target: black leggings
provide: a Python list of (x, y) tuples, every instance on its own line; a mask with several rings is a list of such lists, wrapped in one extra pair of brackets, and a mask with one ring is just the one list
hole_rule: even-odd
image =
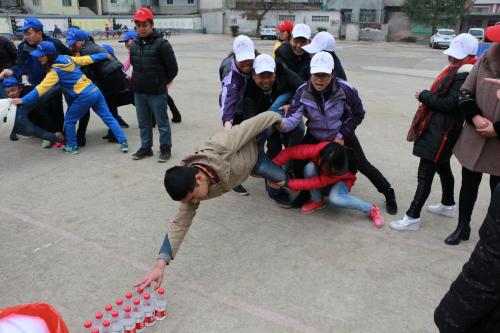
[[(483, 174), (479, 172), (474, 172), (462, 167), (462, 183), (460, 192), (459, 203), (459, 223), (470, 224), (472, 212), (477, 198), (479, 188)], [(490, 175), (490, 188), (492, 195), (495, 188), (500, 182), (500, 176)]]
[(406, 214), (411, 218), (419, 218), (422, 208), (430, 194), (433, 180), (435, 174), (438, 173), (440, 177), (442, 188), (442, 196), (441, 203), (447, 206), (451, 206), (455, 205), (454, 196), (454, 178), (449, 161), (439, 164), (429, 160), (424, 159), (420, 159), (417, 178), (418, 182), (417, 188), (412, 202)]

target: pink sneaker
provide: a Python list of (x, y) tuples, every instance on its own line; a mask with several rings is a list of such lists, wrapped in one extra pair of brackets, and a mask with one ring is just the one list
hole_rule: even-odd
[(380, 209), (374, 204), (372, 204), (372, 207), (369, 213), (370, 216), (375, 227), (380, 228), (384, 226), (384, 218), (380, 213)]
[(57, 142), (53, 144), (51, 148), (59, 150), (64, 148), (64, 144), (59, 142)]
[(300, 212), (303, 214), (311, 214), (317, 211), (326, 207), (326, 200), (316, 201), (311, 200), (309, 201), (301, 207)]

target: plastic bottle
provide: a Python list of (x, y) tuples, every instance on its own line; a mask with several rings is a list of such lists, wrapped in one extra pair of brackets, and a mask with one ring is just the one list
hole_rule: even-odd
[(111, 322), (108, 320), (104, 320), (103, 322), (103, 326), (102, 333), (112, 333), (111, 326)]
[(103, 317), (103, 313), (99, 312), (98, 311), (95, 315), (95, 318), (93, 326), (101, 331), (102, 331)]
[(139, 298), (135, 299), (134, 298), (132, 312), (134, 317), (136, 321), (136, 333), (140, 333), (144, 332), (145, 324), (145, 318), (143, 309), (141, 303)]
[(143, 296), (144, 300), (142, 304), (145, 317), (145, 325), (146, 327), (150, 327), (154, 325), (155, 323), (155, 310), (150, 298), (149, 294), (145, 293)]
[(123, 319), (124, 329), (124, 333), (136, 333), (136, 322), (132, 315), (130, 306), (126, 306), (124, 309), (124, 315)]
[(100, 332), (99, 328), (92, 328), (91, 333), (100, 333)]
[(113, 308), (111, 304), (109, 304), (105, 306), (104, 311), (105, 309), (104, 313), (103, 320), (109, 320), (111, 323)]
[(125, 293), (125, 295), (124, 306), (128, 306), (132, 307), (133, 306), (133, 302), (132, 297), (133, 297), (132, 292), (129, 291)]
[(115, 310), (119, 312), (120, 318), (121, 319), (123, 319), (124, 307), (123, 303), (123, 299), (120, 298), (115, 301), (116, 306), (115, 309)]
[(92, 321), (85, 321), (83, 325), (84, 327), (84, 331), (82, 332), (87, 333), (91, 333), (92, 323)]
[(134, 297), (135, 298), (133, 299), (138, 298), (141, 300), (141, 304), (143, 300), (143, 296), (144, 290), (141, 288), (139, 286), (136, 290)]
[(114, 333), (123, 333), (123, 323), (120, 317), (120, 315), (119, 311), (113, 311), (112, 313), (111, 328), (111, 332)]
[(155, 314), (156, 320), (160, 321), (165, 319), (167, 314), (167, 302), (165, 294), (165, 290), (163, 288), (159, 288), (156, 295), (155, 302)]

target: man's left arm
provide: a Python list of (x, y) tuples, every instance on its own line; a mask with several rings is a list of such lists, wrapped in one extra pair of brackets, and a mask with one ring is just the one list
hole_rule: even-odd
[(176, 59), (175, 54), (171, 45), (167, 40), (164, 40), (160, 47), (160, 55), (162, 63), (164, 67), (165, 73), (167, 79), (167, 83), (172, 82), (177, 75), (178, 71), (178, 67)]
[(350, 109), (350, 113), (344, 121), (340, 130), (341, 139), (348, 140), (354, 136), (355, 131), (357, 127), (363, 120), (365, 115), (365, 111), (361, 100), (356, 89), (351, 85), (343, 85), (343, 83), (340, 83), (343, 90), (346, 95), (346, 101)]
[(58, 51), (60, 55), (72, 55), (72, 53), (70, 49), (63, 44), (60, 40), (56, 38), (52, 38), (51, 41), (54, 45)]

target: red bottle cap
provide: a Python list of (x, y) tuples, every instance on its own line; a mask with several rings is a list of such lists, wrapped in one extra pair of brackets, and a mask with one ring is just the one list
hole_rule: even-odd
[(108, 312), (112, 311), (112, 306), (113, 305), (109, 304), (105, 306), (105, 311)]
[(111, 323), (110, 322), (109, 320), (105, 320), (103, 323), (104, 328), (105, 327), (109, 327)]
[(85, 321), (84, 324), (84, 328), (90, 328), (92, 325), (92, 321)]
[(130, 306), (126, 306), (124, 310), (126, 312), (131, 312), (131, 307)]
[(123, 305), (123, 300), (120, 298), (116, 300), (116, 305), (120, 306)]
[(125, 298), (130, 299), (132, 298), (132, 293), (130, 292), (126, 292), (125, 294)]
[(150, 299), (150, 295), (147, 293), (146, 292), (143, 296), (145, 300), (149, 300)]
[(138, 299), (134, 299), (133, 304), (137, 306), (138, 305), (140, 305), (140, 300)]
[(112, 314), (113, 319), (114, 318), (119, 317), (119, 312), (117, 311), (113, 311)]
[(91, 333), (99, 333), (99, 329), (97, 328), (93, 328), (91, 331)]
[(165, 291), (163, 288), (159, 288), (157, 292), (158, 292), (159, 295), (164, 295)]
[(137, 293), (140, 294), (142, 294), (144, 290), (142, 288), (138, 287), (137, 289)]
[(96, 319), (102, 319), (103, 317), (103, 313), (99, 312), (97, 312), (95, 316)]

